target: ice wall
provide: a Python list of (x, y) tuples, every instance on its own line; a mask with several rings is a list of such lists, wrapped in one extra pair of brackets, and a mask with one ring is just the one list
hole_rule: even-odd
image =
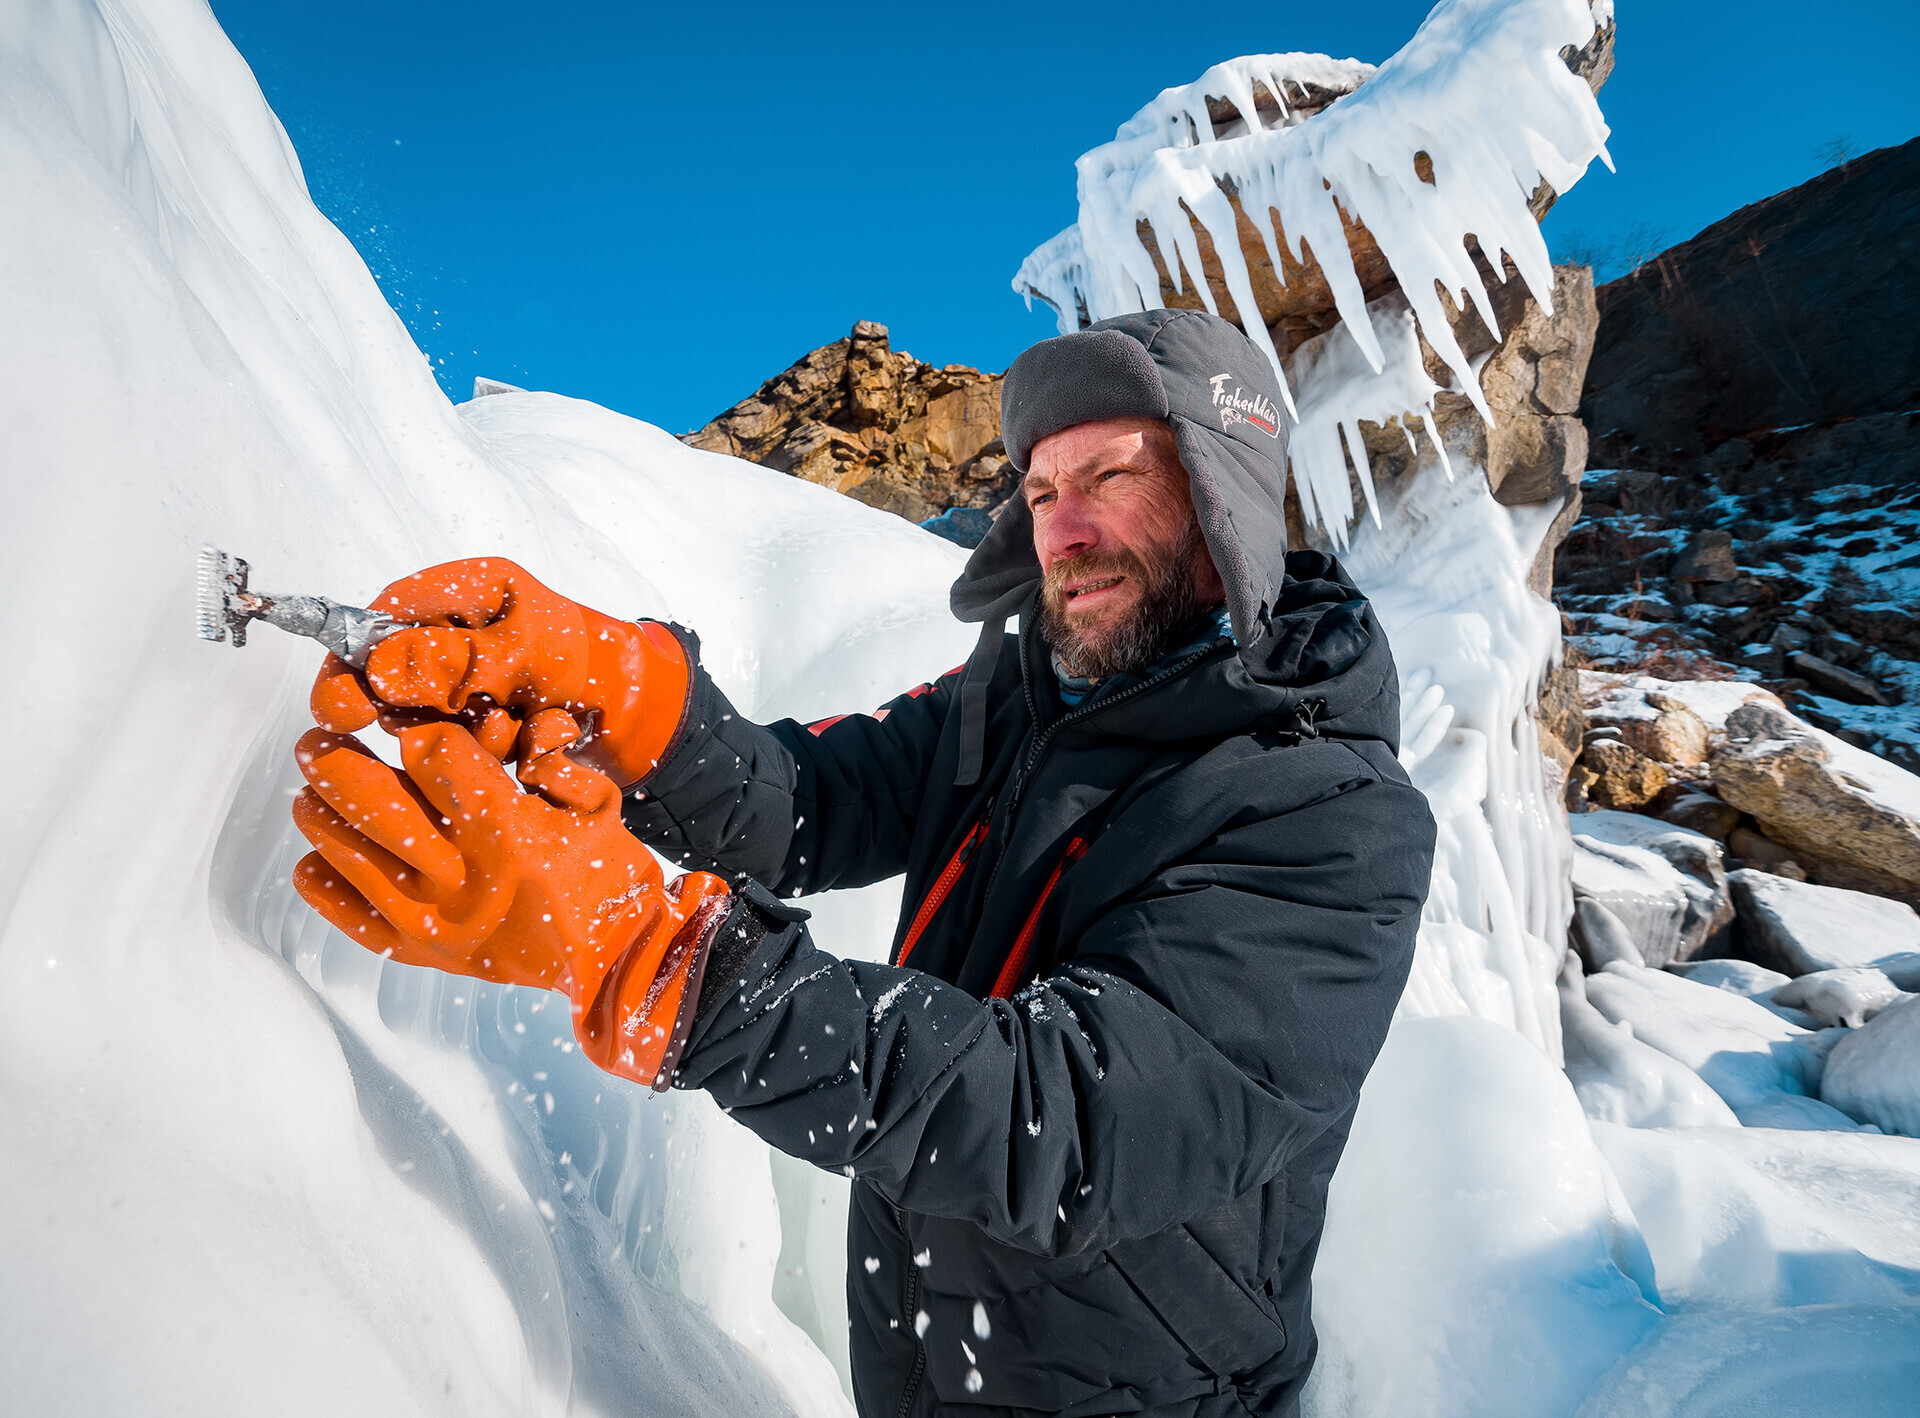
[[(1636, 1220), (1562, 1073), (1555, 984), (1570, 906), (1566, 817), (1546, 778), (1532, 716), (1541, 677), (1560, 650), (1557, 613), (1528, 589), (1528, 573), (1558, 507), (1506, 508), (1493, 499), (1483, 470), (1420, 438), (1405, 473), (1377, 482), (1358, 427), (1418, 414), (1429, 431), (1438, 384), (1423, 359), (1423, 337), (1458, 390), (1488, 415), (1476, 375), (1453, 337), (1439, 291), (1499, 329), (1464, 240), (1471, 232), (1498, 269), (1502, 252), (1543, 299), (1553, 290), (1549, 259), (1526, 199), (1543, 179), (1564, 192), (1603, 151), (1606, 128), (1588, 86), (1568, 69), (1560, 50), (1585, 45), (1608, 10), (1579, 0), (1442, 0), (1406, 47), (1375, 70), (1313, 56), (1264, 56), (1217, 67), (1189, 86), (1168, 90), (1079, 163), (1079, 222), (1030, 256), (1013, 284), (1056, 305), (1063, 328), (1161, 302), (1157, 271), (1137, 229), (1146, 222), (1171, 271), (1202, 272), (1195, 221), (1209, 236), (1233, 309), (1280, 370), (1294, 403), (1290, 475), (1314, 539), (1339, 551), (1387, 628), (1401, 672), (1403, 759), (1440, 825), (1432, 886), (1399, 1022), (1368, 1085), (1332, 1195), (1316, 1284), (1324, 1356), (1306, 1403), (1312, 1414), (1569, 1414), (1661, 1320), (1654, 1270)], [(1277, 274), (1282, 240), (1300, 263), (1318, 257), (1342, 320), (1279, 358), (1257, 309), (1242, 243), (1262, 242)], [(1357, 89), (1303, 121), (1285, 110), (1216, 133), (1209, 121), (1210, 96), (1252, 115), (1251, 84), (1283, 92), (1308, 81)], [(1399, 285), (1368, 302), (1344, 236), (1343, 215), (1365, 223)]]
[[(315, 652), (266, 632), (241, 652), (191, 638), (191, 551), (206, 540), (252, 559), (260, 585), (364, 599), (397, 572), (460, 554), (510, 554), (566, 592), (614, 611), (677, 616), (700, 627), (718, 677), (753, 713), (806, 715), (867, 706), (962, 657), (968, 637), (944, 611), (959, 552), (897, 520), (779, 475), (686, 449), (656, 429), (557, 396), (511, 395), (451, 409), (349, 243), (313, 209), (291, 148), (245, 67), (200, 0), (22, 0), (0, 7), (0, 426), (5, 428), (8, 516), (0, 521), (10, 772), (0, 839), (0, 1268), (0, 1362), (10, 1410), (41, 1413), (846, 1413), (832, 1365), (772, 1301), (774, 1274), (831, 1248), (831, 1227), (781, 1227), (766, 1151), (697, 1097), (653, 1103), (584, 1063), (555, 998), (386, 965), (324, 929), (288, 889), (290, 761)], [(893, 910), (883, 894), (832, 903), (838, 945), (882, 948)], [(788, 1278), (786, 1304), (833, 1347), (837, 1273)]]

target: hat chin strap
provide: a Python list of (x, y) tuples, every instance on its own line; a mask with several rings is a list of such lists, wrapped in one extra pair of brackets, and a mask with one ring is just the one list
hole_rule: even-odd
[(985, 609), (980, 637), (967, 663), (959, 691), (960, 727), (958, 761), (954, 782), (956, 786), (972, 786), (980, 781), (984, 765), (984, 744), (988, 694), (1005, 640), (1007, 620), (1018, 611), (1032, 595), (1037, 581), (1028, 581), (1005, 592)]

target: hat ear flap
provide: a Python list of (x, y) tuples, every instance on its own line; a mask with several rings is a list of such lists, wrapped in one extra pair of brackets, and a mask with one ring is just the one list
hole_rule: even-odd
[(1003, 619), (1015, 611), (1041, 577), (1033, 542), (1033, 523), (1030, 511), (1017, 488), (1012, 498), (1005, 503), (980, 544), (973, 551), (961, 576), (954, 582), (950, 595), (950, 607), (956, 618), (964, 622), (980, 622), (996, 614)]

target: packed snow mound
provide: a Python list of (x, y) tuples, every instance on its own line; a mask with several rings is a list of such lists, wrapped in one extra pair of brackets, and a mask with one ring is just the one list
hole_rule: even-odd
[[(750, 713), (866, 708), (962, 657), (968, 638), (944, 610), (960, 553), (904, 523), (790, 478), (685, 448), (660, 431), (571, 400), (525, 393), (452, 409), (350, 245), (312, 206), (287, 138), (204, 5), (68, 0), (0, 12), (0, 174), (14, 218), (0, 222), (0, 329), (10, 355), (0, 405), (19, 482), (0, 539), (0, 580), (11, 612), (6, 727), (17, 754), (0, 842), (1, 1205), (33, 1221), (0, 1235), (0, 1267), (30, 1303), (4, 1307), (0, 1357), (14, 1403), (35, 1412), (604, 1413), (846, 1413), (833, 1367), (772, 1302), (782, 1243), (805, 1250), (805, 1228), (783, 1230), (765, 1149), (697, 1097), (655, 1105), (585, 1063), (553, 998), (385, 964), (329, 931), (291, 893), (290, 756), (317, 650), (268, 632), (239, 652), (191, 636), (192, 552), (204, 540), (250, 558), (261, 582), (362, 601), (396, 574), (457, 555), (511, 555), (563, 592), (619, 613), (679, 616), (700, 626), (717, 677)], [(883, 892), (833, 906), (842, 949), (881, 949), (897, 902)], [(808, 1297), (822, 1342), (845, 1344), (830, 1272)]]

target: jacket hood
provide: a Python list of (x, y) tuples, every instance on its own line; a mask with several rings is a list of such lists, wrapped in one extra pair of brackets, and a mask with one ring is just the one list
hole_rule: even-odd
[[(1236, 644), (1251, 646), (1276, 601), (1287, 547), (1283, 476), (1288, 439), (1278, 384), (1269, 362), (1236, 327), (1205, 312), (1161, 309), (1118, 317), (1035, 345), (1015, 360), (1002, 385), (1002, 436), (1011, 462), (1024, 474), (1036, 442), (1076, 424), (1127, 415), (1168, 422), (1186, 470), (1201, 531), (1224, 584)], [(1004, 508), (951, 590), (951, 606), (958, 619), (971, 622), (1005, 620), (1041, 581), (1030, 512), (1017, 494)]]
[[(1023, 353), (1008, 371), (1002, 388), (1002, 435), (1011, 463), (1025, 474), (1034, 444), (1053, 433), (1085, 422), (1129, 415), (1163, 420), (1172, 428), (1204, 539), (1223, 582), (1235, 642), (1245, 653), (1263, 637), (1284, 582), (1287, 545), (1283, 479), (1289, 429), (1281, 414), (1282, 395), (1270, 363), (1234, 325), (1206, 312), (1157, 309), (1097, 322), (1085, 330), (1043, 341)], [(1041, 586), (1042, 574), (1033, 545), (1033, 522), (1023, 497), (1016, 495), (1004, 508), (954, 584), (949, 603), (957, 619), (984, 624), (960, 691), (961, 743), (958, 783), (977, 782), (984, 736), (985, 698), (1008, 618), (1021, 611)]]

